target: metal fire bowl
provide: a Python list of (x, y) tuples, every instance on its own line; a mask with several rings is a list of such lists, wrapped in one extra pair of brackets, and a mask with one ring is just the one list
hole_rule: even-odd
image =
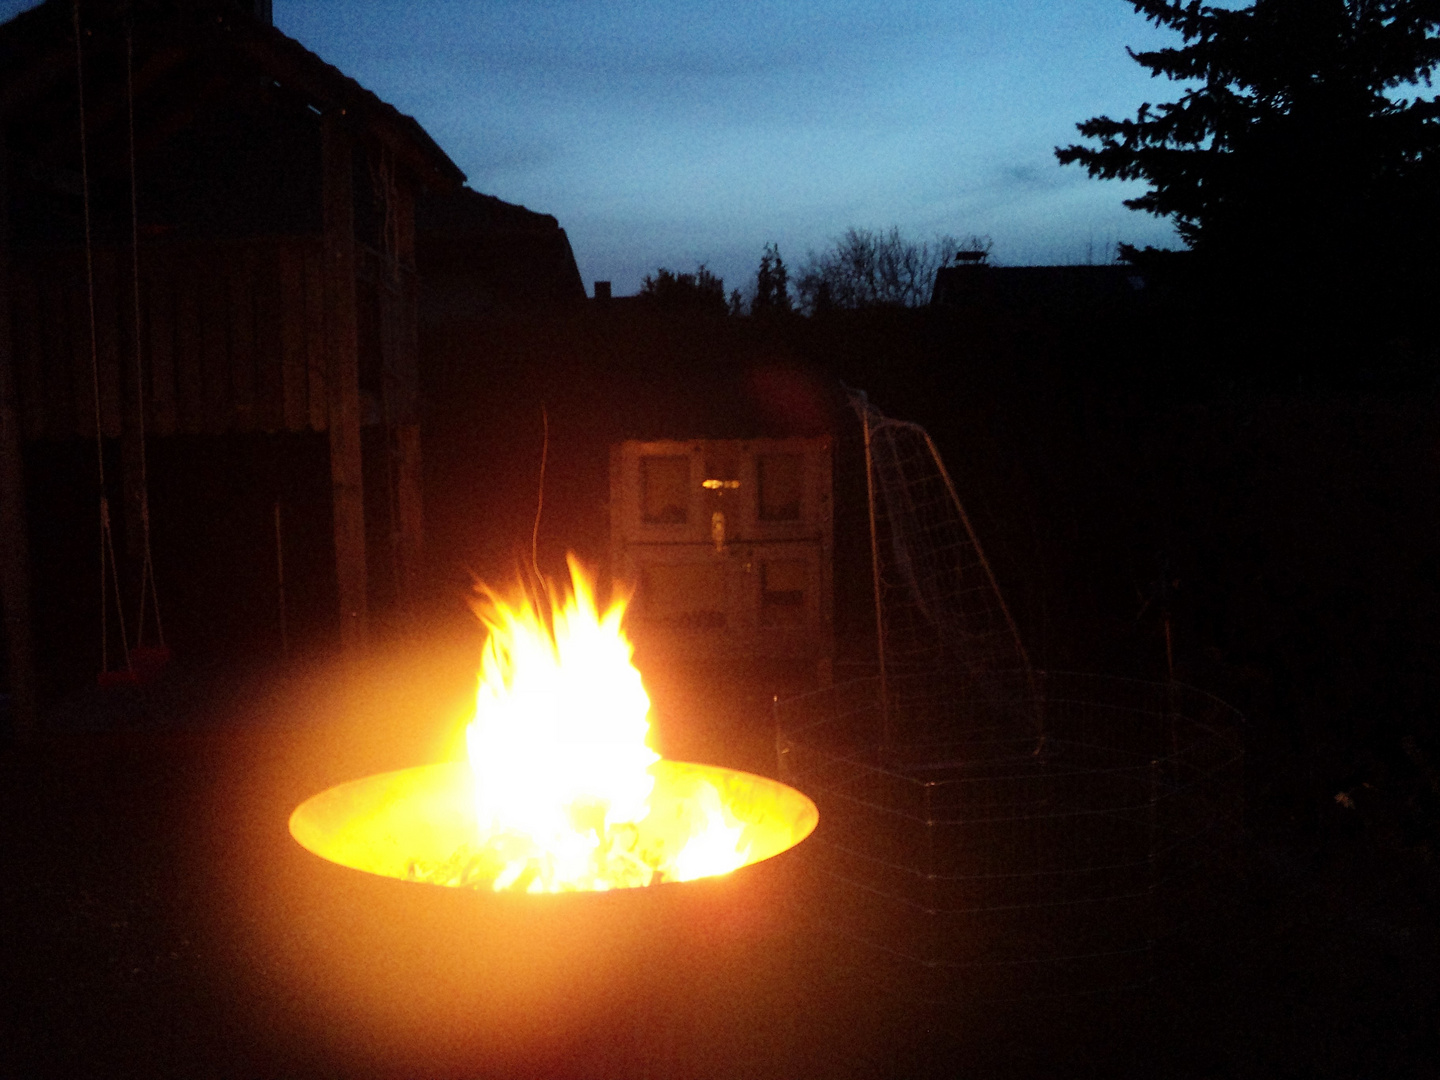
[[(403, 879), (414, 862), (433, 866), (443, 863), (462, 845), (475, 842), (473, 785), (469, 765), (453, 761), (378, 774), (332, 787), (301, 804), (290, 817), (290, 833), (303, 847), (335, 863), (371, 873)], [(681, 808), (704, 782), (713, 785), (726, 807), (745, 826), (740, 843), (750, 845), (746, 865), (765, 860), (799, 843), (813, 831), (819, 819), (815, 804), (799, 792), (779, 782), (745, 772), (706, 765), (661, 760), (654, 768), (656, 783), (651, 799), (652, 810), (641, 827), (641, 842), (666, 841), (673, 850), (683, 838), (667, 836), (668, 827), (682, 820)]]
[(470, 771), (464, 763), (433, 765), (380, 774), (332, 787), (301, 804), (290, 817), (290, 834), (320, 861), (290, 844), (263, 890), (268, 981), (282, 974), (298, 1021), (338, 1051), (412, 1075), (530, 1074), (545, 1059), (550, 1075), (587, 1075), (555, 1054), (618, 1055), (635, 1063), (678, 1030), (740, 1041), (766, 1039), (791, 994), (788, 895), (797, 866), (785, 852), (815, 829), (819, 814), (810, 799), (779, 782), (739, 771), (665, 760), (656, 766), (659, 808), (703, 779), (714, 782), (731, 810), (745, 825), (753, 863), (720, 877), (631, 889), (535, 895), (401, 881), (412, 858), (442, 860), (471, 835)]

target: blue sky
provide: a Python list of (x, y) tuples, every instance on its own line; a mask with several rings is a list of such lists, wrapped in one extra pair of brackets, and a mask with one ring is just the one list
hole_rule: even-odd
[(724, 5), (677, 0), (433, 0), (274, 0), (276, 24), (423, 123), (467, 174), (472, 187), (556, 216), (568, 232), (584, 280), (612, 279), (617, 293), (633, 292), (657, 265), (687, 270), (703, 260), (732, 286), (748, 284), (764, 244), (774, 240), (792, 267), (850, 226), (899, 227), (911, 236), (989, 234), (997, 260), (1010, 264), (1088, 261), (1116, 241), (1173, 244), (1169, 224), (1123, 209), (1126, 185), (1098, 182), (1054, 162), (1052, 146), (1072, 141), (1075, 123), (1096, 113), (1129, 114), (1143, 100), (1169, 99), (1177, 88), (1152, 81), (1124, 50), (1170, 40), (1146, 24), (1124, 0), (754, 0)]
[[(1144, 23), (1123, 0), (750, 0), (726, 5), (664, 0), (273, 0), (276, 25), (423, 124), (481, 191), (555, 215), (568, 232), (583, 279), (612, 279), (617, 294), (632, 293), (658, 265), (687, 271), (703, 260), (731, 286), (749, 284), (764, 244), (775, 241), (792, 268), (848, 227), (898, 227), (910, 236), (989, 234), (997, 261), (1011, 265), (1099, 261), (1117, 241), (1175, 244), (1169, 224), (1123, 208), (1128, 185), (1097, 181), (1054, 162), (1052, 146), (1073, 141), (1075, 122), (1099, 113), (1130, 115), (1142, 100), (1172, 100), (1178, 87), (1153, 81), (1124, 51), (1175, 41)], [(0, 15), (33, 5), (0, 0)]]

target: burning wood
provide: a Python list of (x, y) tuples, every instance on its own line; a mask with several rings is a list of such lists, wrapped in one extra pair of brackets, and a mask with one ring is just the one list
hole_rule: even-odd
[(622, 629), (623, 600), (600, 612), (590, 580), (572, 560), (570, 589), (506, 598), (484, 589), (477, 610), (487, 628), (474, 718), (466, 729), (469, 763), (429, 766), (371, 777), (330, 789), (301, 805), (291, 817), (290, 831), (303, 846), (335, 862), (389, 876), (453, 887), (534, 892), (603, 891), (720, 875), (783, 851), (809, 835), (819, 818), (811, 801), (784, 785), (743, 772), (662, 760), (649, 745), (649, 700)]

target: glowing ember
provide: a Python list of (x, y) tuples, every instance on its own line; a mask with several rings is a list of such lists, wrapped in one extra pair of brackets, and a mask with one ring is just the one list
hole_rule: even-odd
[(457, 887), (536, 892), (601, 891), (719, 875), (783, 851), (808, 835), (818, 821), (813, 802), (784, 785), (743, 772), (662, 760), (648, 744), (650, 703), (621, 628), (623, 600), (600, 612), (591, 582), (572, 559), (570, 589), (507, 599), (485, 589), (478, 611), (487, 628), (474, 718), (466, 730), (470, 765), (436, 765), (371, 777), (331, 789), (302, 804), (291, 817), (291, 832), (303, 846), (334, 861), (380, 874)]

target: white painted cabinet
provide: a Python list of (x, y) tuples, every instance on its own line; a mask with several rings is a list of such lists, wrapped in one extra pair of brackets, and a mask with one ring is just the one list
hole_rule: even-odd
[(638, 645), (681, 657), (813, 661), (826, 682), (833, 652), (832, 575), (833, 524), (830, 438), (625, 442), (612, 447), (610, 481), (612, 568), (615, 580), (636, 588), (628, 622)]

